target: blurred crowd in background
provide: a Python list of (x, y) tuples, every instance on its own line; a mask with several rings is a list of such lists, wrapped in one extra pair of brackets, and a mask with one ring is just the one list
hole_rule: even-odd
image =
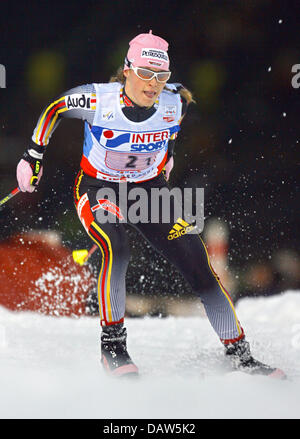
[[(1, 28), (0, 63), (6, 67), (6, 88), (0, 89), (0, 186), (2, 198), (16, 186), (15, 168), (31, 137), (41, 111), (62, 92), (81, 84), (107, 81), (123, 62), (131, 39), (139, 33), (151, 31), (169, 41), (172, 76), (170, 81), (182, 83), (193, 92), (196, 104), (191, 104), (175, 147), (175, 166), (169, 183), (177, 187), (204, 187), (205, 193), (206, 240), (211, 230), (224, 232), (224, 251), (221, 269), (234, 301), (246, 295), (269, 295), (292, 289), (300, 289), (299, 168), (299, 141), (300, 90), (292, 87), (292, 66), (300, 62), (299, 30), (300, 6), (297, 2), (275, 2), (271, 0), (227, 1), (195, 0), (187, 2), (161, 2), (158, 7), (155, 2), (117, 1), (53, 2), (19, 2), (12, 4), (1, 2), (0, 24)], [(63, 244), (71, 249), (91, 247), (92, 243), (82, 228), (73, 205), (72, 189), (82, 153), (83, 123), (77, 120), (64, 120), (54, 134), (45, 154), (43, 178), (35, 194), (21, 194), (10, 201), (0, 215), (0, 239), (28, 230), (37, 229), (58, 230), (61, 234)], [(130, 229), (132, 257), (127, 277), (128, 293), (140, 295), (187, 295), (192, 293), (181, 276)], [(91, 259), (96, 269), (101, 255), (95, 253)]]

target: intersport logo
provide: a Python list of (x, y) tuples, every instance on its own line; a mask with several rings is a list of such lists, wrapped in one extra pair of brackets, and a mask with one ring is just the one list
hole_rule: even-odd
[(148, 152), (160, 150), (166, 148), (170, 137), (172, 135), (173, 129), (169, 129), (160, 131), (148, 132), (134, 133), (123, 131), (107, 129), (101, 129), (101, 131), (95, 130), (93, 127), (92, 132), (102, 147), (115, 150), (123, 151)]

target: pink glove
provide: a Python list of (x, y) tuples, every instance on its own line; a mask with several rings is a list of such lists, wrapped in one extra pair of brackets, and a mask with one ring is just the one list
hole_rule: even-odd
[(165, 166), (165, 175), (167, 182), (169, 179), (170, 173), (174, 165), (174, 160), (172, 156), (168, 161)]
[[(35, 186), (34, 186), (30, 184), (31, 178), (33, 176), (33, 172), (31, 167), (29, 163), (25, 160), (21, 159), (17, 166), (17, 172), (16, 170), (18, 184), (19, 188), (22, 192), (28, 192), (32, 193), (35, 189)], [(38, 177), (37, 184), (38, 184), (42, 176), (43, 172), (43, 167), (41, 167), (41, 169), (38, 175)]]

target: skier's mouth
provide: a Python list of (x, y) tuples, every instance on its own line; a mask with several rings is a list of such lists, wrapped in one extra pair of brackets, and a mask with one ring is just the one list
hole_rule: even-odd
[(152, 91), (144, 91), (144, 95), (145, 94), (147, 98), (152, 99), (154, 99), (156, 96), (156, 92)]

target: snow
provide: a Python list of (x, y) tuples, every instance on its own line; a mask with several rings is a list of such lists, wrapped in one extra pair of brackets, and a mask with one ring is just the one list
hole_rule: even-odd
[(60, 419), (160, 419), (281, 418), (300, 418), (300, 291), (287, 291), (282, 294), (265, 298), (244, 298), (237, 303), (237, 312), (252, 347), (253, 354), (260, 360), (284, 369), (290, 379), (281, 381), (262, 376), (252, 376), (239, 372), (230, 372), (226, 370), (222, 347), (205, 317), (130, 318), (126, 319), (129, 352), (140, 369), (141, 377), (135, 380), (109, 378), (99, 364), (99, 338), (100, 334), (98, 318), (85, 316), (77, 318), (45, 316), (28, 312), (12, 312), (0, 307), (0, 418), (5, 419), (29, 418)]

